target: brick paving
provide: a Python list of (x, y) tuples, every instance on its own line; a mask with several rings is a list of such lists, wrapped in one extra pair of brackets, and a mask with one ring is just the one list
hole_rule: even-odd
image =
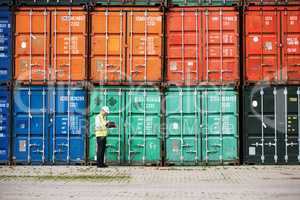
[(6, 200), (53, 199), (92, 200), (97, 199), (106, 200), (157, 200), (164, 199), (168, 200), (205, 199), (216, 199), (235, 200), (239, 199), (252, 200), (300, 200), (300, 166), (237, 166), (215, 167), (168, 167), (164, 168), (158, 167), (110, 167), (106, 169), (98, 169), (93, 166), (23, 166), (12, 167), (0, 166), (0, 199)]

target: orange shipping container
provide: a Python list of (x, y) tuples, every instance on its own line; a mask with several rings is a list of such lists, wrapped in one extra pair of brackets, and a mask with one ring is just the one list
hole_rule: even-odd
[(97, 9), (91, 13), (92, 26), (91, 35), (91, 70), (90, 77), (93, 82), (99, 82), (109, 84), (127, 82), (161, 82), (162, 64), (161, 56), (162, 52), (162, 14), (158, 9), (142, 8), (110, 8), (108, 9)]
[[(87, 42), (86, 28), (87, 12), (78, 9), (58, 8), (45, 8), (23, 9), (16, 12), (15, 68), (15, 72), (14, 79), (20, 81), (38, 82), (45, 81), (78, 81), (85, 80), (86, 74), (86, 40)], [(51, 60), (50, 57), (50, 51), (51, 53)]]

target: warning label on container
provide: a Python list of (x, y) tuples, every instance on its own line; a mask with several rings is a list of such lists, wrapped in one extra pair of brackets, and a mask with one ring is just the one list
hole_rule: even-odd
[(19, 152), (26, 152), (26, 140), (20, 140), (19, 143)]
[(294, 25), (297, 24), (298, 18), (298, 16), (289, 16), (289, 23), (290, 25)]
[(266, 43), (265, 41), (264, 49), (268, 51), (271, 51), (273, 49), (272, 46), (272, 42), (271, 41), (267, 41)]
[(177, 63), (176, 62), (172, 62), (171, 64), (170, 62), (170, 70), (172, 71), (176, 71), (177, 69)]
[(271, 16), (266, 16), (264, 17), (265, 25), (270, 25), (272, 23), (273, 17)]
[(256, 155), (256, 151), (255, 147), (249, 147), (249, 155), (252, 156)]

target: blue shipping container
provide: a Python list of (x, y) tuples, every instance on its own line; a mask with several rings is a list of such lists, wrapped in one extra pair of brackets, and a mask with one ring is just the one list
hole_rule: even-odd
[(80, 163), (85, 161), (85, 134), (86, 118), (85, 114), (86, 102), (86, 93), (82, 88), (54, 87), (32, 86), (34, 87), (23, 87), (14, 89), (14, 105), (13, 110), (14, 114), (13, 135), (13, 159), (18, 163), (40, 163), (45, 164), (49, 163), (53, 164)]
[(3, 163), (7, 163), (9, 160), (9, 130), (10, 114), (9, 110), (10, 108), (10, 93), (7, 87), (0, 87), (0, 162)]
[(0, 82), (5, 82), (10, 80), (11, 78), (12, 55), (12, 35), (11, 28), (12, 14), (8, 7), (4, 6), (0, 8)]

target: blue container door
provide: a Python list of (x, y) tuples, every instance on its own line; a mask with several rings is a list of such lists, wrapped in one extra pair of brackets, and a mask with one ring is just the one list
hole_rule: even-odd
[(29, 163), (46, 163), (48, 155), (47, 131), (48, 127), (48, 122), (47, 107), (48, 103), (47, 98), (47, 89), (44, 87), (32, 87), (28, 88), (16, 88), (14, 91), (14, 107), (13, 112), (14, 116), (13, 133), (13, 158), (16, 162)]
[(10, 93), (7, 87), (0, 87), (0, 163), (5, 163), (9, 161), (9, 122), (10, 114), (9, 110), (10, 104)]
[(83, 89), (79, 88), (57, 87), (59, 88), (51, 88), (49, 92), (50, 102), (50, 128), (51, 126), (50, 135), (50, 150), (51, 154), (50, 158), (52, 163), (77, 163), (84, 162), (85, 156), (85, 140), (86, 118), (86, 93)]
[(8, 7), (0, 7), (0, 82), (5, 82), (10, 80), (11, 78), (11, 68), (12, 64), (11, 60), (12, 48), (12, 43), (11, 39), (12, 39), (11, 25), (12, 15)]

